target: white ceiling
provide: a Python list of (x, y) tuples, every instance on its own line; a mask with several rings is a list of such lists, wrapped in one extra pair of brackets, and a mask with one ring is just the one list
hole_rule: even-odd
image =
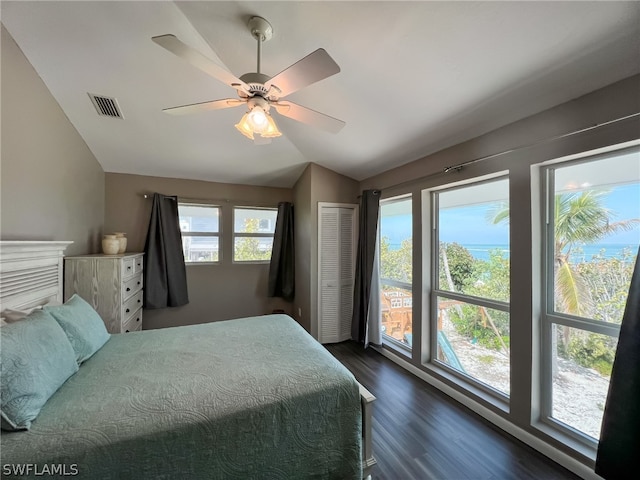
[[(258, 185), (291, 187), (310, 160), (358, 181), (479, 135), (640, 72), (640, 2), (268, 2), (132, 2), (1, 2), (1, 19), (106, 172), (129, 173)], [(294, 93), (288, 99), (346, 121), (344, 129), (335, 136), (277, 115), (275, 119), (285, 135), (266, 145), (256, 146), (233, 128), (243, 113), (241, 107), (186, 116), (171, 116), (161, 112), (162, 108), (236, 96), (236, 92), (153, 43), (150, 37), (170, 33), (220, 63), (238, 76), (256, 69), (256, 43), (245, 26), (249, 16), (262, 15), (274, 26), (274, 37), (263, 47), (262, 72), (272, 76), (319, 47), (325, 48), (341, 68), (341, 73)], [(126, 119), (120, 120), (98, 116), (88, 96), (88, 92), (117, 98)]]

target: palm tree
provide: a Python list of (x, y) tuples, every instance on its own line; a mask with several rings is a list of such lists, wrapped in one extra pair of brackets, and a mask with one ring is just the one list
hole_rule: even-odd
[[(594, 243), (612, 233), (631, 230), (640, 223), (640, 219), (631, 219), (612, 222), (614, 214), (602, 204), (608, 192), (600, 190), (589, 190), (582, 192), (555, 194), (554, 231), (554, 268), (556, 309), (563, 313), (585, 316), (591, 311), (592, 304), (589, 290), (585, 287), (581, 278), (570, 262), (570, 256), (574, 247), (587, 243)], [(496, 224), (509, 222), (509, 206), (504, 202), (490, 213), (490, 222)]]

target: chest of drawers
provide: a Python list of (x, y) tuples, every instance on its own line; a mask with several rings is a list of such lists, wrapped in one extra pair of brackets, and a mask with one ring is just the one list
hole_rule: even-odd
[(76, 293), (93, 306), (105, 323), (108, 333), (123, 333), (142, 330), (143, 280), (143, 253), (126, 253), (119, 255), (102, 255), (102, 254), (65, 257), (64, 290), (65, 301)]

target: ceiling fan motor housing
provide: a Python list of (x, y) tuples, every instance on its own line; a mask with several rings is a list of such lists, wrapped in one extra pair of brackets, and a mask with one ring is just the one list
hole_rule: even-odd
[(253, 110), (254, 107), (258, 106), (262, 108), (265, 112), (268, 112), (270, 108), (270, 105), (268, 101), (261, 96), (258, 95), (249, 99), (247, 102), (247, 107), (248, 105), (249, 110)]
[[(249, 90), (250, 96), (257, 95), (262, 97), (266, 97), (268, 93), (268, 89), (263, 85), (272, 78), (267, 75), (261, 73), (252, 73), (246, 73), (239, 78), (249, 86)], [(238, 90), (238, 94), (246, 96), (245, 92), (241, 90)]]

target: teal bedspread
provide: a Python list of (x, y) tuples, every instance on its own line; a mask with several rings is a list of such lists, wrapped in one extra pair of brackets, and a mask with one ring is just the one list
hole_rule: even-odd
[(40, 470), (64, 463), (67, 472), (78, 471), (77, 479), (361, 479), (361, 413), (358, 386), (353, 376), (289, 316), (269, 315), (228, 321), (116, 335), (51, 397), (28, 432), (2, 432), (0, 456), (3, 476), (8, 477), (7, 465), (35, 464)]

